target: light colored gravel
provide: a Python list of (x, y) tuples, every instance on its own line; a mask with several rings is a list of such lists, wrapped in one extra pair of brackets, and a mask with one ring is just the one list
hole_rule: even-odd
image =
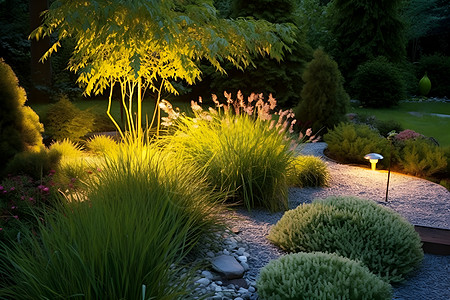
[[(326, 146), (325, 142), (314, 144), (306, 144), (300, 152), (305, 155), (313, 155), (322, 157), (327, 164), (331, 175), (330, 187), (324, 188), (308, 188), (304, 189), (292, 188), (289, 192), (289, 205), (291, 209), (302, 203), (308, 203), (317, 198), (340, 195), (355, 196), (370, 199), (393, 209), (402, 215), (413, 224), (450, 229), (450, 192), (440, 185), (419, 178), (391, 172), (388, 200), (385, 204), (387, 176), (387, 171), (370, 171), (369, 166), (365, 168), (340, 164), (333, 162), (322, 155)], [(272, 214), (263, 210), (254, 210), (250, 212), (243, 210), (233, 212), (236, 218), (230, 218), (230, 224), (239, 227), (242, 231), (239, 235), (247, 245), (247, 250), (250, 255), (248, 262), (250, 269), (245, 276), (247, 280), (252, 281), (256, 279), (260, 269), (270, 261), (284, 254), (281, 250), (269, 243), (266, 237), (270, 229), (282, 216), (282, 212)], [(441, 256), (426, 254), (422, 267), (405, 282), (394, 287), (394, 299), (415, 300), (427, 299), (440, 300), (450, 300), (450, 256)]]

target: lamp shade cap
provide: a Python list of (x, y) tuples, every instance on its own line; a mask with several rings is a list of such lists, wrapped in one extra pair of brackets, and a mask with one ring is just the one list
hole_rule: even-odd
[(367, 154), (363, 157), (366, 159), (383, 159), (383, 156), (377, 153), (370, 153), (368, 154)]

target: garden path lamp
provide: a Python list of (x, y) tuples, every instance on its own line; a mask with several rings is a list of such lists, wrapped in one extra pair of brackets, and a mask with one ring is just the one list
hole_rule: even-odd
[(369, 160), (371, 164), (371, 169), (374, 170), (375, 170), (376, 166), (376, 162), (377, 163), (379, 159), (383, 159), (383, 156), (379, 154), (375, 153), (370, 153), (366, 155), (365, 154), (364, 158)]

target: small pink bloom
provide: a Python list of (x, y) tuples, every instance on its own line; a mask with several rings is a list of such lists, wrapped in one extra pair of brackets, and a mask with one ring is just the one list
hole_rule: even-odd
[(19, 216), (18, 215), (14, 215), (13, 217), (18, 220), (19, 218)]
[(29, 201), (32, 202), (34, 202), (34, 198), (33, 197), (29, 197)]
[(68, 187), (72, 189), (73, 187), (74, 189), (74, 186), (71, 182), (70, 184), (69, 182)]
[(0, 191), (3, 191), (4, 189), (4, 187), (0, 185)]
[(14, 191), (15, 189), (15, 187), (11, 187), (10, 190), (10, 191)]
[(71, 182), (73, 183), (78, 179), (75, 178), (71, 178)]
[(41, 190), (44, 192), (49, 192), (49, 188), (47, 187), (45, 187)]
[(16, 206), (12, 206), (11, 209), (16, 209), (17, 207)]
[(46, 187), (44, 185), (40, 185), (39, 184), (38, 189), (41, 190)]
[(3, 231), (3, 228), (0, 228), (0, 231)]
[(99, 168), (97, 168), (97, 171), (99, 172), (103, 171)]

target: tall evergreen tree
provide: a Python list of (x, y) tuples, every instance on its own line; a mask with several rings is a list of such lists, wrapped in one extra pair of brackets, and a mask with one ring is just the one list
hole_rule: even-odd
[(302, 100), (296, 108), (295, 112), (298, 122), (301, 127), (311, 127), (315, 133), (320, 130), (320, 134), (322, 134), (344, 119), (347, 107), (349, 103), (349, 97), (343, 87), (343, 78), (338, 68), (337, 63), (330, 58), (323, 50), (317, 49), (314, 53), (314, 59), (307, 65), (303, 75), (304, 85), (301, 94)]
[(383, 56), (392, 62), (399, 62), (405, 57), (406, 37), (406, 28), (401, 16), (401, 12), (404, 2), (403, 0), (334, 0), (332, 12), (333, 12), (332, 31), (335, 36), (338, 46), (334, 54), (334, 56), (337, 61), (344, 76), (347, 78), (351, 77), (358, 65), (379, 56)]
[[(293, 107), (298, 103), (303, 82), (301, 76), (306, 64), (312, 57), (312, 48), (306, 44), (306, 38), (304, 33), (297, 27), (297, 32), (295, 40), (292, 44), (288, 45), (291, 49), (291, 53), (286, 53), (282, 61), (277, 60), (266, 57), (254, 58), (253, 65), (244, 70), (240, 70), (235, 68), (229, 64), (225, 67), (227, 74), (225, 75), (214, 73), (212, 68), (204, 67), (203, 71), (208, 76), (202, 86), (196, 90), (196, 94), (216, 93), (220, 94), (224, 91), (235, 93), (240, 89), (245, 96), (253, 92), (267, 94), (272, 93), (281, 107)], [(297, 8), (295, 0), (255, 0), (243, 1), (233, 0), (231, 5), (230, 14), (230, 18), (251, 17), (258, 20), (264, 20), (274, 23), (289, 23), (294, 24), (297, 22), (295, 13)]]

